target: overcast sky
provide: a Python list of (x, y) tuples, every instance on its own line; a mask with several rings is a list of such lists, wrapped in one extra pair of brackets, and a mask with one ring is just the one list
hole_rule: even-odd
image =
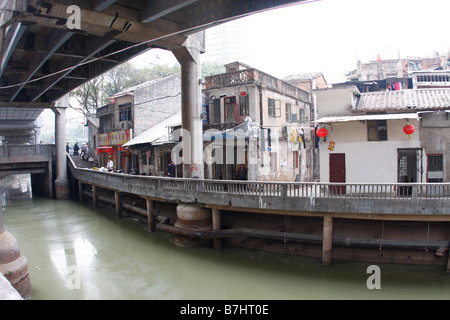
[[(357, 60), (364, 62), (375, 60), (378, 54), (384, 59), (404, 58), (411, 56), (431, 57), (436, 51), (442, 54), (450, 50), (449, 24), (450, 0), (444, 0), (319, 0), (307, 3), (293, 5), (283, 8), (270, 10), (243, 18), (251, 35), (252, 61), (245, 62), (252, 66), (279, 78), (289, 75), (310, 72), (322, 72), (329, 84), (341, 81), (346, 72), (356, 69)], [(157, 63), (164, 60), (164, 54), (159, 54), (159, 59), (151, 59)]]
[(256, 27), (253, 31), (259, 54), (255, 55), (253, 65), (279, 78), (290, 74), (319, 71), (323, 73), (329, 83), (338, 81), (347, 72), (355, 69), (358, 58), (361, 62), (375, 61), (378, 53), (383, 60), (409, 56), (432, 56), (435, 51), (446, 53), (450, 48), (449, 26), (450, 0), (444, 0), (322, 0), (304, 4), (295, 5), (258, 14), (246, 18)]

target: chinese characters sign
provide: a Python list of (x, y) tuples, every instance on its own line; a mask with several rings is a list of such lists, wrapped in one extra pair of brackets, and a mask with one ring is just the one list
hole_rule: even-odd
[(114, 131), (110, 133), (103, 134), (99, 134), (99, 145), (102, 146), (119, 146), (129, 141), (130, 137), (130, 130), (128, 129), (129, 130)]

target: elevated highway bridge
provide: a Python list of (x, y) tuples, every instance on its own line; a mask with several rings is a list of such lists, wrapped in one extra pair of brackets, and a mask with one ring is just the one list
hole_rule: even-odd
[[(58, 199), (68, 198), (68, 188), (65, 151), (65, 111), (68, 105), (67, 94), (85, 82), (146, 51), (156, 47), (172, 51), (180, 63), (182, 71), (182, 126), (193, 135), (192, 144), (184, 146), (184, 150), (190, 149), (197, 165), (202, 159), (201, 127), (195, 124), (201, 122), (200, 69), (200, 55), (205, 49), (203, 31), (208, 27), (262, 11), (300, 3), (307, 0), (219, 0), (153, 0), (149, 1), (133, 0), (47, 0), (0, 0), (0, 134), (4, 144), (35, 144), (36, 119), (44, 109), (51, 108), (55, 114), (56, 168), (55, 194)], [(191, 166), (188, 162), (184, 167), (184, 177), (204, 178), (202, 170), (191, 173)]]

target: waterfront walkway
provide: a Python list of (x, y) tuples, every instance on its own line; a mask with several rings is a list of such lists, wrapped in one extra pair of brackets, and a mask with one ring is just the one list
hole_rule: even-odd
[(173, 178), (154, 176), (145, 176), (103, 172), (90, 169), (77, 168), (75, 162), (69, 161), (69, 167), (73, 179), (77, 180), (79, 184), (87, 184), (95, 187), (108, 189), (120, 193), (128, 193), (158, 201), (166, 201), (180, 203), (197, 203), (205, 207), (229, 210), (242, 210), (261, 213), (298, 215), (313, 214), (332, 214), (336, 217), (340, 216), (357, 215), (361, 218), (382, 218), (418, 220), (428, 219), (444, 221), (450, 221), (450, 183), (370, 183), (352, 184), (297, 182), (281, 182), (243, 181)]

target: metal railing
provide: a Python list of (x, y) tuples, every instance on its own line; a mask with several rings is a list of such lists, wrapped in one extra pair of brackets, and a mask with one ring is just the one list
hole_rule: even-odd
[(288, 197), (319, 198), (338, 198), (393, 199), (418, 198), (425, 199), (450, 199), (450, 183), (344, 183), (296, 182), (271, 182), (216, 180), (203, 180), (176, 178), (156, 177), (147, 177), (151, 179), (158, 179), (158, 186), (162, 188), (191, 191), (234, 194), (241, 195), (280, 196)]
[(78, 169), (69, 161), (69, 166), (73, 177), (83, 184), (90, 184), (98, 187), (166, 201), (194, 203), (199, 203), (230, 208), (237, 207), (252, 210), (270, 210), (267, 212), (334, 212), (365, 214), (430, 215), (450, 216), (450, 183), (347, 183), (291, 182), (243, 181), (198, 179), (175, 178), (152, 176), (143, 176), (118, 173), (101, 172), (89, 169)]

